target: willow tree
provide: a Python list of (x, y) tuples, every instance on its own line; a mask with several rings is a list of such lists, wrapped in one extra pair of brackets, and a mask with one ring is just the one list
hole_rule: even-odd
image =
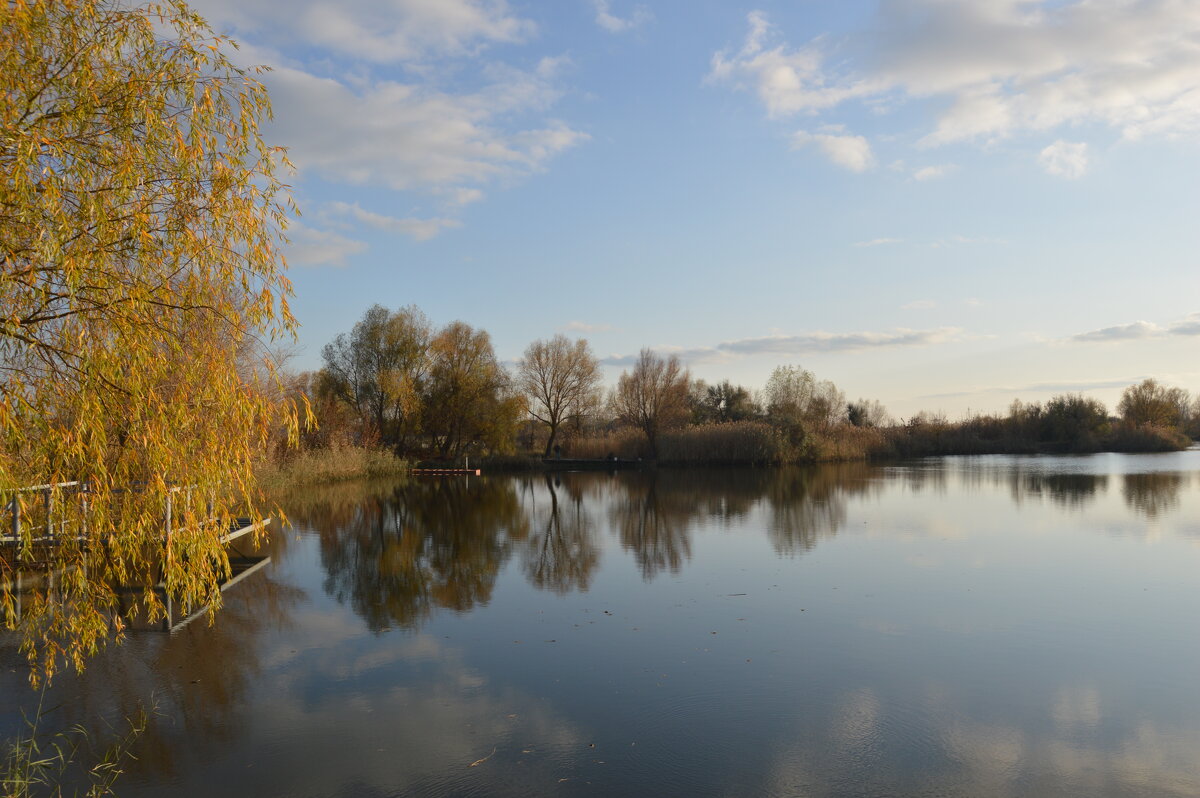
[[(119, 635), (118, 586), (138, 586), (138, 600), (151, 617), (162, 617), (164, 595), (185, 606), (219, 602), (218, 581), (229, 572), (220, 537), (232, 515), (253, 513), (252, 458), (281, 418), (269, 387), (272, 371), (238, 361), (248, 341), (290, 334), (295, 326), (286, 301), (291, 292), (278, 247), (292, 200), (276, 174), (283, 155), (263, 142), (258, 127), (270, 114), (267, 92), (250, 71), (239, 69), (226, 56), (227, 45), (181, 2), (135, 7), (120, 0), (8, 0), (0, 8), (0, 490), (4, 491), (3, 534), (9, 536), (13, 502), (26, 520), (16, 541), (0, 548), (0, 611), (9, 627), (20, 627), (35, 677), (50, 677), (65, 659), (77, 666), (114, 631)], [(22, 486), (73, 483), (47, 492), (18, 492)], [(27, 587), (16, 613), (17, 571)], [(37, 520), (42, 506), (52, 507), (51, 522)], [(296, 412), (283, 411), (289, 428), (296, 429)], [(164, 538), (167, 502), (171, 502), (169, 537)]]
[(503, 452), (512, 448), (517, 423), (525, 410), (523, 399), (514, 389), (510, 375), (497, 359), (488, 333), (457, 321), (447, 325), (431, 340), (429, 348), (430, 362), (423, 400), (423, 428), (440, 457), (455, 458), (473, 451)]

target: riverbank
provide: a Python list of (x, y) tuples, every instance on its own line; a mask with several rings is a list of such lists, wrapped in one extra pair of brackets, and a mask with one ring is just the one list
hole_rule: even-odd
[(405, 474), (412, 466), (411, 462), (388, 451), (360, 446), (336, 446), (296, 451), (276, 460), (263, 460), (255, 470), (260, 487), (269, 491), (308, 485), (325, 484), (358, 479), (382, 477)]
[[(470, 467), (493, 473), (642, 467), (646, 466), (689, 467), (720, 466), (750, 467), (848, 462), (884, 462), (945, 455), (1137, 453), (1180, 451), (1192, 445), (1191, 439), (1176, 430), (1162, 427), (1118, 425), (1100, 433), (1045, 439), (1022, 434), (1011, 425), (984, 417), (956, 423), (930, 421), (880, 428), (842, 425), (821, 433), (789, 433), (763, 421), (750, 421), (697, 425), (660, 433), (653, 452), (645, 436), (636, 430), (619, 430), (605, 435), (573, 439), (565, 448), (561, 458), (545, 459), (539, 451), (470, 457)], [(467, 460), (420, 460), (400, 458), (389, 451), (366, 447), (338, 446), (300, 451), (274, 462), (263, 462), (257, 472), (260, 484), (266, 490), (404, 475), (415, 468), (442, 467), (466, 468)]]

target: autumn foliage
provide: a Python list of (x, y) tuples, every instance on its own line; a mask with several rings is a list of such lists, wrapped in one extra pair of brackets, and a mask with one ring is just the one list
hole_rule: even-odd
[[(293, 329), (287, 299), (291, 292), (278, 249), (291, 199), (275, 172), (283, 156), (265, 144), (257, 131), (270, 112), (264, 86), (226, 58), (227, 45), (181, 3), (136, 7), (113, 0), (12, 1), (0, 7), (0, 486), (7, 502), (32, 503), (34, 494), (12, 492), (25, 485), (86, 482), (86, 500), (74, 489), (52, 497), (64, 509), (86, 503), (86, 513), (49, 546), (38, 546), (32, 523), (0, 565), (0, 597), (9, 625), (21, 625), (27, 650), (52, 675), (63, 655), (77, 664), (109, 634), (117, 585), (141, 587), (140, 600), (152, 615), (162, 610), (161, 583), (177, 603), (195, 605), (219, 600), (218, 581), (229, 568), (218, 537), (231, 515), (254, 515), (250, 462), (280, 420), (272, 367), (258, 356), (264, 342)], [(12, 569), (36, 564), (54, 576), (54, 596), (43, 588), (26, 597), (19, 623), (14, 612)], [(169, 494), (174, 498), (173, 537), (164, 550), (164, 507)]]

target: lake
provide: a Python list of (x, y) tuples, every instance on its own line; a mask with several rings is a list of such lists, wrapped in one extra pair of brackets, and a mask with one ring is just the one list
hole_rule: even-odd
[[(197, 620), (172, 633), (140, 632), (96, 659), (82, 677), (61, 676), (45, 698), (46, 727), (82, 724), (94, 732), (152, 703), (156, 710), (117, 791), (123, 796), (572, 796), (1200, 796), (1200, 450), (1174, 454), (941, 458), (894, 466), (857, 465), (787, 470), (696, 470), (431, 478), (309, 490), (283, 503), (294, 527), (262, 548), (267, 564), (230, 588), (213, 625)], [(38, 700), (25, 686), (23, 659), (9, 643), (0, 649), (0, 732), (11, 734)]]

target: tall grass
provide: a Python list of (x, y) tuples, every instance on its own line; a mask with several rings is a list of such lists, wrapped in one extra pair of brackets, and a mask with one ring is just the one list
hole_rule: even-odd
[(87, 730), (78, 725), (45, 739), (39, 732), (42, 711), (40, 702), (34, 718), (26, 720), (27, 730), (7, 742), (4, 757), (0, 764), (0, 798), (34, 798), (38, 796), (64, 796), (69, 785), (80, 785), (71, 794), (93, 798), (115, 795), (114, 785), (123, 772), (124, 763), (133, 757), (130, 750), (146, 729), (149, 715), (143, 710), (128, 721), (129, 729), (119, 733), (107, 744), (99, 744)]
[(662, 433), (658, 445), (660, 462), (671, 464), (749, 465), (763, 465), (784, 462), (786, 451), (782, 438), (774, 428), (765, 422), (742, 421), (700, 425)]
[(275, 490), (298, 486), (324, 484), (363, 478), (374, 478), (402, 474), (410, 468), (409, 462), (388, 451), (374, 448), (346, 445), (337, 445), (327, 448), (303, 450), (280, 459), (261, 463), (257, 473), (260, 484), (267, 490)]
[(1174, 429), (1146, 425), (1134, 426), (1123, 424), (1108, 426), (1097, 432), (1083, 431), (1072, 438), (1053, 440), (1042, 439), (1007, 419), (988, 416), (980, 416), (960, 422), (929, 421), (890, 428), (883, 432), (881, 446), (871, 454), (874, 459), (905, 458), (945, 455), (1008, 454), (1124, 452), (1165, 452), (1185, 449), (1192, 443), (1187, 436)]

